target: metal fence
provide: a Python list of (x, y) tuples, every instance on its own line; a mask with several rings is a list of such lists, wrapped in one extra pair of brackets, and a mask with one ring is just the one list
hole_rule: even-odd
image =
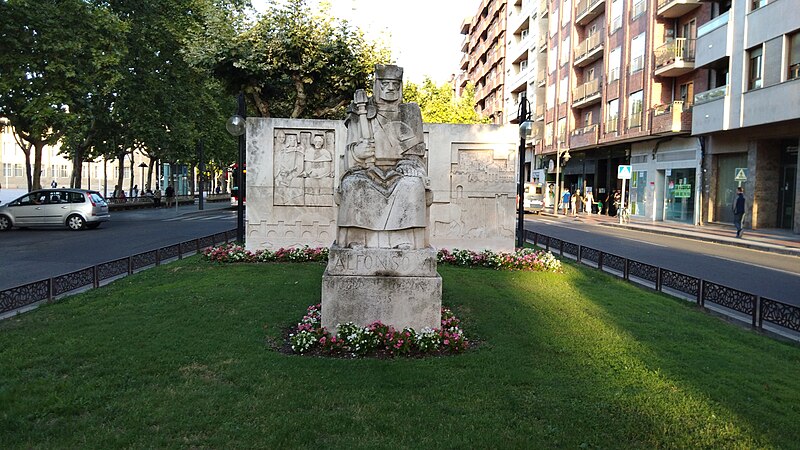
[(7, 314), (44, 301), (51, 301), (68, 294), (98, 287), (118, 278), (152, 267), (201, 252), (205, 248), (228, 242), (236, 238), (236, 229), (226, 231), (106, 262), (72, 272), (33, 282), (0, 291), (0, 316)]
[(576, 244), (539, 233), (526, 230), (526, 240), (534, 245), (575, 260), (579, 263), (596, 268), (624, 279), (676, 296), (692, 300), (699, 306), (741, 320), (749, 321), (753, 328), (762, 331), (771, 331), (795, 340), (800, 340), (800, 307), (742, 291), (692, 276), (641, 262), (589, 247)]

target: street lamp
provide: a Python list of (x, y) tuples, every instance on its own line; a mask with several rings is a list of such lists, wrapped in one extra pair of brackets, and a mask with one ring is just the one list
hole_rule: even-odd
[(146, 191), (147, 187), (144, 182), (145, 181), (144, 176), (144, 169), (149, 166), (146, 163), (142, 162), (137, 166), (140, 168), (141, 168), (141, 183), (143, 184), (142, 189)]
[(519, 169), (517, 199), (518, 213), (517, 236), (517, 248), (523, 248), (525, 240), (524, 237), (524, 194), (525, 150), (526, 139), (530, 134), (532, 127), (531, 116), (529, 108), (529, 103), (524, 92), (520, 95), (520, 102), (517, 119), (519, 126), (519, 135), (520, 139), (519, 150)]
[(243, 173), (245, 162), (245, 132), (246, 116), (244, 95), (241, 91), (238, 96), (238, 110), (237, 114), (230, 117), (226, 124), (227, 131), (232, 135), (238, 137), (238, 160), (236, 176), (237, 176), (238, 199), (237, 210), (237, 241), (242, 244), (244, 243), (244, 206), (245, 190)]

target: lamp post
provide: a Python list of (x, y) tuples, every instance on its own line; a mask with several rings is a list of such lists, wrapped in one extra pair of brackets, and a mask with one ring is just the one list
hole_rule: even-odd
[(523, 248), (525, 240), (524, 237), (524, 194), (525, 144), (532, 127), (532, 123), (530, 120), (530, 113), (525, 93), (522, 93), (517, 117), (519, 125), (519, 135), (520, 139), (519, 148), (519, 169), (517, 199), (518, 213), (517, 236), (517, 248)]
[(144, 176), (144, 169), (149, 166), (146, 163), (142, 162), (137, 166), (141, 169), (141, 183), (143, 184), (142, 189), (145, 190), (146, 190), (147, 187), (145, 183), (143, 182), (145, 181)]
[(245, 162), (245, 130), (246, 116), (244, 96), (243, 92), (238, 93), (238, 110), (237, 114), (230, 117), (226, 124), (227, 131), (232, 135), (238, 137), (238, 159), (236, 175), (238, 191), (237, 220), (237, 240), (240, 244), (244, 244), (244, 206), (245, 190), (243, 173)]
[(204, 172), (205, 168), (204, 159), (204, 147), (203, 142), (201, 139), (197, 144), (198, 161), (199, 183), (199, 203), (198, 201), (199, 210), (204, 210), (204, 189), (203, 191), (204, 183)]

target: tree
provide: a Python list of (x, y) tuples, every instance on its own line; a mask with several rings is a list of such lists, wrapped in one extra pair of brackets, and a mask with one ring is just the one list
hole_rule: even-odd
[(464, 124), (491, 123), (490, 119), (482, 118), (475, 110), (474, 85), (468, 84), (460, 97), (455, 97), (450, 83), (444, 83), (438, 86), (427, 76), (420, 87), (412, 82), (407, 82), (403, 89), (403, 96), (405, 101), (418, 103), (422, 112), (423, 121), (430, 123), (453, 123)]
[(32, 146), (34, 159), (32, 172), (28, 174), (29, 189), (41, 188), (41, 164), (43, 147), (57, 143), (77, 116), (71, 109), (80, 109), (80, 103), (91, 98), (97, 85), (105, 83), (109, 75), (108, 68), (116, 67), (118, 54), (115, 44), (123, 30), (121, 24), (102, 2), (71, 0), (36, 2), (29, 0), (9, 0), (0, 2), (0, 40), (3, 46), (0, 61), (0, 113), (11, 121), (17, 135)]
[(313, 14), (305, 0), (287, 0), (281, 3), (273, 1), (270, 8), (255, 24), (248, 24), (246, 18), (227, 9), (207, 11), (211, 16), (206, 21), (210, 26), (196, 35), (188, 53), (194, 62), (217, 76), (224, 83), (230, 95), (243, 90), (258, 116), (322, 118), (343, 117), (345, 108), (355, 90), (368, 87), (375, 63), (389, 62), (389, 52), (379, 44), (368, 42), (360, 31), (330, 17), (324, 9), (321, 14)]

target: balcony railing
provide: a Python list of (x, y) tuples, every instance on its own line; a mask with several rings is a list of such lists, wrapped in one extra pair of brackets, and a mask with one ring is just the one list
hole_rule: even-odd
[(543, 117), (545, 113), (545, 108), (546, 108), (545, 104), (537, 104), (535, 108), (535, 118), (538, 119)]
[(600, 7), (604, 0), (580, 0), (575, 7), (575, 22), (579, 25), (585, 25), (604, 11)]
[(729, 12), (728, 11), (715, 18), (714, 18), (702, 25), (697, 28), (697, 37), (702, 36), (722, 26), (727, 24), (729, 20)]
[(580, 85), (573, 89), (572, 95), (573, 106), (596, 95), (599, 95), (601, 90), (601, 78), (596, 78)]
[(696, 39), (676, 38), (676, 39), (666, 42), (654, 50), (656, 68), (658, 68), (681, 61), (694, 62), (695, 58)]
[(608, 118), (605, 122), (605, 133), (614, 133), (618, 131), (618, 123), (619, 119), (618, 116)]
[(658, 105), (652, 108), (651, 113), (651, 132), (654, 134), (665, 134), (681, 132), (688, 132), (691, 128), (691, 108), (685, 105), (683, 101), (676, 101), (663, 105)]
[(538, 7), (538, 13), (539, 17), (546, 17), (548, 12), (548, 0), (540, 0)]
[(694, 99), (694, 105), (705, 103), (715, 100), (723, 98), (727, 94), (727, 90), (728, 86), (724, 85), (713, 89), (695, 94)]
[[(589, 36), (578, 44), (574, 49), (575, 64), (578, 65), (581, 59), (586, 57), (594, 51), (602, 48), (605, 34), (603, 30), (601, 30)], [(587, 57), (587, 60), (582, 62), (591, 62)]]
[(627, 129), (633, 128), (637, 128), (642, 126), (642, 111), (634, 112), (629, 114), (627, 122)]
[(658, 0), (657, 7), (657, 15), (661, 17), (670, 18), (674, 18), (679, 17), (695, 9), (701, 5), (701, 0)]
[(577, 129), (572, 132), (570, 138), (570, 148), (578, 148), (596, 145), (598, 141), (598, 124), (592, 124), (581, 128)]

